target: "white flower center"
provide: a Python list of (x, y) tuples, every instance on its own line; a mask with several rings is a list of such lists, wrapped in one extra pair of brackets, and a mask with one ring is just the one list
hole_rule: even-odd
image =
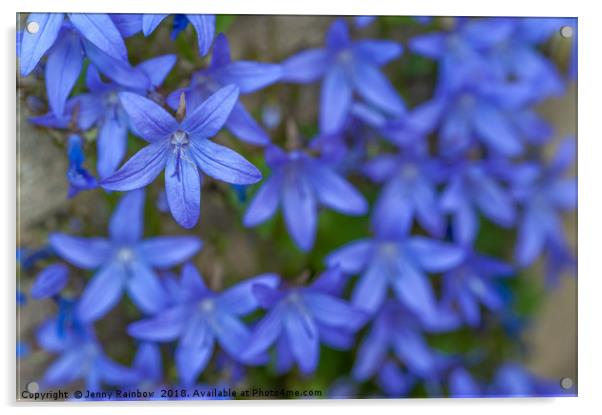
[(175, 132), (174, 132), (171, 137), (170, 142), (172, 145), (180, 147), (188, 145), (190, 140), (188, 134), (183, 131), (179, 130)]
[(134, 252), (131, 248), (127, 247), (124, 247), (119, 250), (117, 254), (117, 257), (119, 261), (124, 263), (128, 263), (132, 261), (134, 257)]

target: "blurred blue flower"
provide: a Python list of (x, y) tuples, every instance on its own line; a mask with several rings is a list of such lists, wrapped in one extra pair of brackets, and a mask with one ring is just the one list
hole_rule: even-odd
[(377, 16), (355, 16), (354, 18), (355, 26), (359, 28), (364, 28), (372, 24), (377, 18)]
[(85, 323), (92, 322), (102, 317), (116, 305), (125, 290), (142, 312), (151, 314), (160, 311), (165, 303), (165, 294), (153, 268), (169, 268), (188, 259), (201, 249), (201, 242), (198, 238), (190, 236), (158, 237), (142, 240), (143, 224), (144, 192), (138, 189), (123, 196), (111, 218), (109, 226), (110, 239), (96, 237), (92, 238), (76, 237), (61, 233), (50, 234), (50, 243), (59, 256), (77, 267), (85, 269), (99, 269), (86, 286), (77, 306), (77, 318)]
[(52, 318), (43, 323), (37, 331), (37, 340), (40, 346), (47, 351), (59, 355), (46, 371), (41, 382), (44, 388), (64, 387), (80, 379), (84, 380), (87, 389), (91, 391), (100, 391), (104, 384), (119, 386), (126, 386), (136, 383), (139, 379), (138, 374), (133, 370), (116, 363), (105, 354), (95, 335), (92, 327), (81, 323), (76, 320), (71, 320), (67, 324), (59, 318)]
[[(228, 85), (236, 85), (242, 95), (258, 91), (278, 81), (283, 73), (280, 65), (269, 63), (264, 63), (249, 61), (231, 61), (228, 41), (224, 34), (218, 34), (213, 48), (211, 65), (206, 69), (194, 73), (188, 87), (176, 90), (168, 96), (167, 102), (174, 110), (178, 108), (181, 94), (185, 94), (187, 111), (193, 111), (204, 101), (221, 88)], [(253, 144), (264, 145), (270, 142), (268, 135), (264, 130), (247, 111), (239, 99), (234, 106), (226, 121), (225, 126), (231, 133), (240, 139)]]
[(465, 368), (461, 367), (456, 367), (449, 373), (449, 391), (450, 397), (460, 398), (483, 397), (483, 386), (479, 384)]
[(17, 341), (16, 346), (16, 357), (19, 359), (23, 359), (28, 357), (31, 353), (31, 346), (26, 342), (21, 341)]
[(251, 338), (244, 352), (244, 356), (251, 357), (263, 353), (276, 343), (277, 355), (277, 371), (281, 373), (288, 372), (296, 361), (303, 374), (313, 373), (318, 366), (321, 342), (337, 350), (347, 350), (353, 346), (353, 336), (368, 320), (367, 314), (338, 297), (335, 293), (340, 287), (340, 281), (343, 277), (339, 269), (334, 268), (324, 272), (312, 283), (303, 287), (280, 287), (257, 283), (253, 287), (253, 292), (261, 306), (269, 311), (255, 327)]
[(245, 358), (241, 357), (243, 351), (249, 344), (250, 332), (240, 319), (253, 311), (259, 306), (252, 292), (253, 284), (262, 284), (273, 287), (278, 281), (276, 276), (267, 274), (249, 279), (220, 293), (213, 292), (206, 286), (201, 276), (192, 264), (185, 264), (179, 281), (180, 301), (168, 307), (153, 317), (130, 324), (128, 328), (129, 335), (145, 341), (164, 342), (179, 340), (175, 353), (175, 360), (181, 382), (187, 385), (193, 384), (198, 376), (205, 368), (214, 351), (215, 341), (234, 359), (247, 362)]
[(479, 212), (485, 217), (501, 227), (508, 228), (514, 224), (516, 219), (516, 213), (512, 194), (503, 187), (486, 161), (478, 161), (460, 160), (451, 165), (447, 176), (447, 182), (440, 198), (440, 205), (443, 212), (451, 214), (452, 234), (453, 239), (460, 244), (467, 246), (472, 245), (479, 231)]
[(386, 299), (388, 288), (392, 287), (397, 298), (407, 307), (425, 318), (438, 314), (434, 292), (426, 273), (447, 271), (460, 264), (464, 256), (464, 250), (452, 244), (421, 236), (407, 235), (396, 229), (379, 229), (374, 238), (355, 241), (347, 244), (327, 256), (326, 263), (331, 266), (339, 265), (344, 272), (350, 275), (362, 274), (352, 293), (352, 304), (373, 314), (377, 312)]
[[(427, 379), (439, 376), (439, 363), (436, 351), (429, 346), (424, 336), (424, 332), (434, 333), (450, 331), (456, 329), (459, 325), (459, 320), (446, 310), (438, 308), (435, 314), (424, 314), (417, 313), (397, 302), (390, 300), (385, 303), (373, 320), (370, 330), (359, 346), (356, 359), (352, 371), (353, 377), (358, 381), (366, 381), (377, 375), (380, 379), (380, 383), (384, 384), (391, 380), (394, 384), (384, 387), (391, 387), (390, 392), (402, 394), (406, 393), (411, 385), (413, 375), (423, 379)], [(389, 367), (389, 355), (391, 351), (407, 369), (411, 375), (405, 374), (397, 368)]]
[(349, 36), (347, 23), (342, 19), (337, 19), (332, 23), (327, 34), (326, 48), (320, 48), (305, 50), (287, 59), (283, 64), (283, 81), (306, 84), (323, 78), (319, 121), (321, 133), (328, 134), (340, 131), (346, 120), (353, 101), (353, 92), (357, 93), (366, 102), (379, 108), (386, 113), (393, 116), (402, 114), (405, 110), (404, 102), (388, 79), (378, 69), (401, 55), (403, 49), (400, 44), (386, 40), (363, 40), (352, 42)]
[(26, 294), (19, 290), (17, 290), (16, 293), (16, 305), (19, 306), (23, 306), (27, 304), (27, 298)]
[(48, 266), (39, 273), (38, 273), (30, 290), (30, 294), (33, 299), (42, 299), (54, 296), (59, 293), (66, 285), (68, 281), (69, 271), (67, 266), (61, 263), (57, 263)]
[(272, 174), (255, 195), (247, 210), (244, 219), (245, 226), (254, 226), (265, 221), (274, 215), (281, 201), (286, 225), (294, 241), (302, 250), (307, 251), (313, 247), (317, 223), (317, 211), (320, 204), (345, 214), (352, 215), (361, 215), (367, 212), (368, 205), (362, 194), (337, 173), (326, 163), (299, 150), (286, 153), (278, 147), (272, 145), (266, 149), (265, 155), (266, 161), (272, 170)]
[(456, 309), (466, 323), (474, 327), (478, 326), (481, 322), (481, 312), (480, 305), (482, 304), (494, 313), (500, 311), (505, 304), (503, 297), (496, 286), (496, 278), (512, 276), (514, 271), (510, 265), (495, 258), (478, 254), (471, 250), (467, 250), (463, 261), (453, 269), (444, 273), (443, 278), (443, 302)]
[(83, 144), (80, 136), (76, 134), (72, 134), (69, 136), (67, 149), (69, 162), (69, 167), (66, 175), (69, 183), (68, 197), (71, 198), (78, 194), (80, 191), (93, 189), (99, 187), (96, 178), (89, 173), (83, 166), (85, 160), (85, 156), (83, 152)]
[(538, 377), (527, 371), (527, 369), (516, 363), (511, 362), (504, 364), (498, 368), (494, 380), (487, 393), (491, 396), (514, 397), (559, 396), (576, 396), (576, 390), (573, 388), (569, 390), (563, 390), (560, 385), (560, 382), (545, 379)]
[[(215, 32), (215, 15), (195, 14), (175, 14), (173, 20), (171, 36), (174, 40), (180, 32), (186, 29), (189, 24), (193, 26), (196, 32), (200, 56), (205, 56), (208, 52), (211, 46)], [(142, 29), (144, 36), (149, 36), (169, 14), (142, 14)]]
[(548, 164), (529, 163), (531, 174), (523, 174), (519, 175), (517, 170), (512, 177), (515, 197), (523, 209), (519, 225), (518, 238), (515, 248), (515, 258), (520, 266), (527, 266), (533, 263), (546, 247), (551, 247), (551, 252), (556, 252), (569, 256), (570, 251), (563, 224), (561, 214), (576, 209), (577, 205), (577, 183), (576, 178), (570, 176), (568, 171), (575, 159), (576, 146), (573, 139), (569, 138), (561, 142), (552, 160)]
[(54, 115), (63, 116), (66, 100), (81, 72), (84, 53), (84, 44), (90, 44), (117, 60), (127, 61), (127, 49), (121, 34), (111, 19), (107, 14), (93, 14), (81, 13), (67, 14), (68, 20), (63, 13), (30, 13), (27, 19), (26, 25), (32, 22), (36, 22), (39, 28), (36, 33), (30, 33), (27, 29), (22, 32), (18, 54), (22, 76), (27, 76), (33, 71), (42, 57), (48, 53), (45, 71), (46, 86), (49, 103)]
[(200, 215), (201, 179), (198, 169), (208, 175), (231, 184), (251, 184), (261, 180), (261, 174), (251, 163), (235, 152), (208, 139), (217, 134), (227, 119), (238, 98), (238, 87), (230, 85), (217, 91), (195, 109), (180, 123), (156, 103), (144, 97), (128, 92), (120, 92), (119, 97), (133, 127), (141, 137), (150, 143), (131, 158), (114, 174), (101, 182), (102, 187), (109, 190), (127, 191), (145, 187), (155, 179), (161, 171), (165, 169), (165, 184), (168, 203), (173, 217), (182, 227), (191, 228), (196, 224)]

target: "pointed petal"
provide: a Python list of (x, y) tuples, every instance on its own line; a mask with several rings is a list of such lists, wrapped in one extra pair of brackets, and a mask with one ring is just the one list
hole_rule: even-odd
[(316, 192), (317, 197), (321, 203), (330, 208), (349, 215), (361, 215), (366, 213), (368, 209), (368, 205), (363, 195), (348, 182), (331, 169), (315, 163), (310, 166), (308, 177)]
[(346, 302), (340, 299), (330, 295), (313, 292), (304, 296), (304, 302), (308, 307), (316, 320), (326, 325), (347, 330), (354, 332), (358, 330), (365, 324), (368, 319), (368, 314), (352, 306)]
[(256, 193), (247, 210), (244, 217), (244, 226), (251, 227), (257, 225), (265, 221), (274, 215), (277, 209), (280, 198), (280, 193), (282, 189), (282, 179), (280, 175), (273, 175), (267, 179)]
[(32, 13), (28, 16), (27, 23), (34, 22), (38, 23), (40, 29), (35, 33), (30, 33), (26, 30), (23, 31), (19, 56), (21, 71), (21, 76), (27, 76), (33, 71), (42, 57), (50, 48), (54, 44), (64, 20), (64, 15), (61, 13)]
[(409, 40), (409, 48), (415, 53), (434, 59), (440, 58), (445, 52), (447, 48), (446, 44), (447, 36), (442, 33), (430, 33), (424, 35), (416, 36)]
[(102, 51), (89, 41), (84, 40), (83, 43), (86, 54), (94, 66), (110, 79), (119, 84), (120, 86), (139, 91), (144, 91), (151, 88), (150, 82), (146, 74), (141, 70), (133, 67), (126, 61), (115, 58)]
[(516, 156), (522, 152), (522, 145), (516, 133), (506, 117), (497, 109), (490, 106), (479, 106), (473, 120), (474, 126), (477, 132), (486, 144), (503, 155), (508, 156)]
[(187, 321), (189, 310), (185, 307), (178, 306), (167, 309), (160, 313), (155, 317), (135, 322), (129, 325), (127, 331), (129, 335), (135, 338), (150, 341), (164, 342), (176, 340), (183, 332), (184, 326)]
[(187, 292), (189, 298), (196, 299), (201, 297), (206, 296), (211, 292), (207, 287), (202, 277), (195, 266), (190, 263), (186, 263), (182, 268), (182, 275), (180, 280), (180, 284), (183, 289)]
[(371, 40), (365, 39), (354, 43), (353, 49), (355, 54), (361, 59), (375, 65), (379, 66), (384, 65), (400, 56), (403, 51), (402, 45), (394, 41), (382, 40)]
[(121, 34), (124, 38), (133, 36), (142, 30), (142, 14), (122, 13), (110, 13), (109, 16)]
[(389, 115), (396, 116), (402, 115), (405, 111), (405, 106), (401, 98), (393, 86), (389, 81), (377, 68), (372, 65), (358, 62), (353, 65), (353, 84), (359, 95), (369, 103), (388, 113)]
[(319, 116), (320, 131), (325, 134), (329, 134), (339, 132), (346, 120), (352, 101), (352, 89), (344, 70), (340, 65), (335, 65), (328, 70), (322, 85), (320, 105), (320, 118)]
[(188, 14), (186, 15), (191, 25), (195, 28), (200, 56), (205, 56), (209, 50), (211, 46), (215, 32), (215, 15), (197, 14)]
[(214, 347), (214, 342), (213, 338), (211, 338), (197, 346), (187, 346), (180, 343), (177, 348), (175, 354), (175, 360), (178, 371), (178, 375), (183, 385), (190, 385), (195, 384), (196, 380), (200, 373), (202, 373), (213, 353)]
[(239, 90), (237, 86), (233, 85), (229, 85), (220, 89), (199, 105), (192, 112), (188, 114), (182, 123), (181, 128), (192, 136), (198, 135), (204, 138), (210, 138), (217, 134), (227, 120), (231, 112), (239, 97)]
[(215, 325), (213, 329), (216, 337), (221, 347), (233, 358), (239, 360), (241, 353), (248, 345), (251, 333), (244, 324), (235, 317), (226, 312), (218, 312), (215, 317)]
[(131, 368), (119, 364), (107, 358), (103, 358), (97, 363), (100, 374), (103, 381), (111, 385), (122, 386), (132, 386), (137, 383), (148, 379), (143, 379), (141, 374)]
[(217, 299), (217, 301), (221, 309), (226, 310), (230, 313), (236, 315), (245, 315), (255, 310), (259, 305), (258, 301), (253, 292), (253, 286), (256, 284), (261, 284), (269, 287), (276, 288), (280, 282), (280, 278), (275, 274), (266, 274), (246, 280), (222, 292)]
[(144, 313), (151, 314), (155, 314), (162, 310), (165, 305), (166, 294), (155, 273), (150, 267), (141, 261), (133, 261), (129, 266), (128, 270), (129, 274), (127, 279), (126, 286), (129, 295), (132, 300)]
[(315, 197), (312, 189), (304, 178), (298, 175), (295, 176), (291, 175), (285, 179), (282, 202), (285, 221), (289, 232), (297, 245), (304, 251), (309, 251), (314, 244), (317, 222), (317, 207)]
[(84, 356), (81, 350), (74, 350), (66, 353), (56, 360), (52, 364), (46, 371), (43, 378), (43, 384), (48, 387), (68, 385), (78, 379), (83, 373)]
[(436, 307), (435, 296), (432, 287), (429, 283), (428, 278), (423, 274), (414, 266), (408, 263), (405, 258), (399, 258), (398, 274), (393, 277), (392, 284), (399, 300), (403, 302), (406, 306), (421, 316), (430, 316), (436, 313)]
[(438, 272), (445, 271), (459, 264), (464, 258), (464, 250), (461, 248), (452, 244), (420, 236), (414, 236), (406, 243), (412, 255), (421, 266), (421, 267), (430, 272)]
[(167, 140), (170, 134), (179, 128), (178, 124), (174, 118), (155, 102), (149, 99), (134, 93), (128, 92), (121, 92), (119, 95), (122, 105), (135, 129), (144, 139), (152, 143), (161, 140)]
[(114, 211), (110, 220), (109, 230), (112, 240), (122, 243), (134, 243), (141, 239), (144, 225), (143, 218), (143, 214), (145, 195), (143, 190), (137, 190), (126, 193), (122, 198)]
[(105, 53), (117, 59), (127, 61), (127, 50), (122, 36), (113, 22), (107, 14), (72, 13), (68, 15), (71, 22), (78, 31), (89, 41)]
[(142, 342), (139, 346), (134, 359), (133, 366), (136, 370), (144, 374), (148, 378), (146, 380), (153, 382), (158, 382), (162, 381), (163, 371), (161, 351), (159, 345), (151, 342)]
[(330, 49), (340, 49), (345, 47), (349, 45), (350, 39), (349, 30), (348, 26), (346, 22), (343, 18), (338, 18), (334, 20), (328, 29), (326, 35), (326, 43)]
[(322, 77), (327, 70), (330, 59), (330, 55), (326, 49), (310, 49), (301, 52), (287, 59), (282, 65), (282, 81), (301, 83), (310, 83), (315, 81)]
[(233, 84), (237, 86), (242, 94), (251, 93), (266, 87), (278, 81), (282, 74), (282, 70), (281, 66), (276, 64), (247, 61), (236, 61), (213, 71), (213, 78), (223, 85)]
[(114, 307), (121, 298), (123, 291), (124, 282), (126, 278), (121, 263), (111, 262), (96, 273), (86, 286), (77, 305), (77, 315), (80, 321), (87, 323), (92, 322), (102, 317)]
[(316, 324), (310, 316), (291, 311), (289, 311), (285, 317), (284, 324), (292, 354), (299, 366), (302, 372), (306, 374), (311, 373), (316, 369), (319, 358), (319, 333)]
[(169, 153), (165, 173), (165, 184), (167, 200), (171, 214), (178, 224), (186, 228), (191, 228), (197, 223), (200, 213), (201, 190), (200, 177), (196, 164), (186, 156), (181, 156), (176, 153)]
[(137, 153), (129, 160), (113, 175), (105, 179), (101, 182), (101, 186), (109, 190), (127, 191), (141, 188), (151, 183), (159, 174), (164, 169), (169, 152), (169, 146), (167, 141), (159, 141), (145, 147)]
[(109, 117), (105, 121), (100, 128), (97, 140), (97, 149), (98, 153), (97, 170), (101, 179), (109, 176), (115, 172), (125, 156), (127, 149), (127, 125), (120, 119)]
[(209, 176), (227, 183), (246, 185), (258, 182), (262, 176), (260, 171), (239, 154), (228, 148), (217, 144), (207, 139), (200, 139), (191, 141), (191, 151), (200, 169)]
[(142, 71), (149, 78), (151, 86), (156, 87), (160, 86), (175, 64), (177, 59), (176, 55), (172, 54), (168, 54), (152, 58), (139, 64), (136, 68)]
[(243, 358), (249, 358), (265, 352), (276, 340), (282, 331), (283, 325), (283, 311), (281, 307), (276, 306), (265, 315), (262, 320), (260, 320), (254, 330), (247, 349), (243, 353)]
[(238, 102), (234, 107), (226, 123), (226, 128), (234, 135), (241, 140), (251, 144), (260, 145), (267, 145), (270, 141), (268, 134), (263, 128), (252, 116), (245, 108), (241, 102)]
[(373, 243), (369, 240), (358, 240), (350, 243), (338, 249), (330, 254), (326, 259), (329, 266), (340, 266), (344, 273), (353, 275), (361, 271), (367, 264), (373, 250)]
[(107, 261), (111, 253), (111, 245), (106, 239), (100, 238), (84, 238), (76, 237), (60, 233), (54, 233), (49, 236), (49, 243), (56, 253), (64, 259), (76, 266), (85, 269), (91, 269), (96, 268)]
[(359, 347), (352, 371), (353, 378), (358, 381), (365, 381), (373, 377), (382, 365), (385, 360), (388, 346), (386, 337), (383, 335), (382, 330), (378, 331), (375, 329), (372, 330)]
[(369, 266), (364, 274), (360, 278), (354, 289), (352, 296), (352, 301), (353, 305), (372, 314), (376, 312), (383, 303), (386, 295), (390, 277), (389, 272), (385, 264), (379, 260), (374, 260)]
[(202, 248), (202, 244), (201, 240), (193, 236), (175, 236), (171, 237), (157, 237), (143, 240), (138, 247), (139, 252), (146, 262), (154, 267), (163, 268), (170, 268), (184, 262), (189, 259), (194, 255)]
[(211, 68), (216, 68), (221, 67), (226, 65), (231, 62), (230, 56), (230, 52), (229, 43), (227, 37), (223, 33), (219, 33), (216, 37), (214, 43), (212, 52), (211, 63)]
[(142, 29), (144, 36), (150, 35), (156, 28), (169, 14), (143, 14), (142, 19)]
[(46, 87), (50, 106), (53, 112), (58, 116), (63, 115), (66, 101), (81, 72), (83, 58), (81, 45), (79, 39), (74, 35), (66, 34), (61, 36), (56, 44), (50, 51), (46, 65)]
[(30, 291), (31, 298), (36, 299), (41, 299), (50, 297), (60, 292), (66, 285), (68, 281), (68, 275), (69, 271), (66, 265), (59, 263), (50, 265), (37, 274)]

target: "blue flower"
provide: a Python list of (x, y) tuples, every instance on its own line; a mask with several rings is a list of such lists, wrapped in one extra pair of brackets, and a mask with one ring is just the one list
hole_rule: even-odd
[(498, 288), (495, 279), (514, 275), (510, 265), (494, 258), (478, 254), (468, 249), (463, 260), (457, 267), (443, 274), (443, 299), (444, 303), (454, 306), (467, 324), (474, 327), (479, 325), (481, 321), (481, 312), (480, 305), (482, 304), (493, 312), (501, 311), (504, 305), (504, 299)]
[(78, 303), (77, 310), (78, 319), (85, 323), (95, 321), (103, 316), (116, 305), (125, 290), (139, 308), (146, 313), (156, 313), (165, 305), (165, 293), (153, 268), (168, 268), (183, 262), (200, 250), (201, 242), (195, 237), (182, 236), (174, 237), (158, 237), (142, 240), (143, 220), (144, 192), (140, 190), (128, 193), (123, 197), (112, 216), (109, 226), (110, 239), (76, 237), (60, 233), (51, 234), (50, 243), (58, 255), (75, 266), (85, 269), (99, 269), (86, 286)]
[(57, 263), (48, 266), (37, 275), (30, 292), (32, 298), (37, 299), (41, 299), (51, 297), (59, 293), (66, 285), (68, 281), (68, 268), (65, 264)]
[(538, 377), (527, 371), (527, 369), (516, 363), (510, 362), (504, 364), (498, 368), (493, 382), (489, 389), (488, 393), (492, 396), (513, 397), (570, 396), (575, 396), (577, 391), (573, 390), (562, 390), (559, 382), (545, 379)]
[(350, 184), (327, 164), (320, 160), (316, 159), (301, 151), (293, 151), (287, 154), (275, 146), (271, 146), (266, 149), (266, 161), (272, 170), (272, 174), (256, 194), (249, 206), (244, 218), (244, 226), (254, 226), (266, 220), (275, 214), (280, 202), (282, 202), (283, 213), (288, 230), (296, 244), (304, 251), (310, 250), (314, 243), (317, 221), (317, 208), (319, 204), (349, 215), (361, 215), (367, 212), (368, 206), (363, 196)]
[(489, 164), (485, 161), (459, 161), (450, 168), (448, 179), (440, 200), (441, 210), (452, 215), (452, 233), (454, 240), (463, 245), (471, 246), (479, 230), (479, 219), (478, 212), (496, 224), (503, 227), (508, 228), (514, 224), (516, 219), (516, 214), (513, 197), (505, 188), (501, 186), (499, 178), (495, 176)]
[(449, 392), (451, 397), (458, 398), (482, 397), (483, 393), (483, 387), (477, 383), (477, 382), (469, 372), (464, 367), (456, 367), (449, 373)]
[(277, 277), (268, 274), (249, 279), (220, 293), (215, 293), (206, 287), (201, 276), (192, 264), (185, 264), (179, 283), (180, 301), (165, 309), (152, 318), (132, 323), (128, 328), (128, 333), (133, 337), (143, 340), (157, 342), (166, 342), (179, 340), (175, 353), (175, 360), (181, 382), (188, 385), (193, 384), (198, 376), (205, 368), (214, 351), (216, 340), (232, 359), (246, 361), (240, 356), (249, 343), (250, 332), (240, 319), (257, 308), (258, 304), (252, 292), (252, 285), (261, 283), (273, 287), (277, 282)]
[(127, 61), (127, 49), (121, 34), (111, 19), (108, 14), (92, 14), (80, 13), (68, 14), (66, 19), (64, 13), (31, 13), (28, 17), (26, 25), (35, 21), (40, 29), (35, 33), (24, 30), (21, 36), (20, 47), (18, 52), (22, 76), (27, 76), (33, 71), (42, 57), (48, 52), (45, 74), (48, 99), (53, 113), (58, 116), (63, 115), (66, 100), (77, 80), (81, 71), (84, 52), (84, 45), (89, 44), (117, 60)]
[[(280, 79), (282, 72), (280, 65), (268, 63), (263, 63), (248, 61), (231, 61), (228, 41), (224, 34), (218, 34), (213, 48), (211, 65), (206, 69), (197, 72), (193, 75), (189, 86), (175, 91), (167, 97), (167, 102), (174, 110), (178, 108), (181, 94), (185, 94), (187, 110), (192, 111), (211, 95), (221, 88), (228, 85), (236, 85), (242, 95), (255, 92), (276, 82)], [(240, 100), (234, 106), (224, 126), (234, 135), (244, 141), (254, 144), (264, 145), (270, 142), (268, 135), (246, 110)]]
[(217, 91), (195, 109), (187, 114), (184, 120), (180, 123), (156, 103), (144, 97), (128, 92), (120, 92), (119, 97), (133, 127), (139, 135), (150, 143), (131, 158), (115, 174), (101, 181), (102, 187), (109, 190), (127, 191), (145, 187), (155, 179), (161, 171), (165, 169), (165, 183), (167, 198), (170, 210), (175, 220), (183, 227), (190, 228), (196, 224), (200, 215), (201, 181), (198, 168), (208, 175), (231, 184), (251, 184), (261, 180), (261, 174), (251, 163), (235, 152), (208, 139), (217, 134), (227, 119), (238, 98), (238, 87), (231, 85)]
[[(445, 310), (438, 309), (437, 314), (427, 315), (421, 315), (394, 301), (388, 301), (383, 306), (375, 318), (367, 335), (360, 344), (352, 371), (353, 377), (358, 381), (366, 381), (377, 375), (381, 377), (402, 376), (391, 368), (385, 370), (389, 362), (389, 355), (392, 351), (395, 356), (413, 375), (426, 379), (438, 376), (440, 366), (436, 351), (429, 346), (424, 336), (424, 332), (434, 333), (450, 331), (458, 328), (458, 320), (450, 313)], [(403, 383), (401, 379), (394, 383)], [(406, 376), (406, 381), (411, 380)]]
[[(444, 229), (444, 223), (442, 213), (437, 200), (436, 184), (440, 175), (440, 167), (436, 160), (430, 159), (424, 151), (414, 150), (395, 154), (385, 154), (377, 156), (366, 163), (363, 170), (365, 174), (377, 183), (384, 183), (373, 212), (372, 217), (374, 228), (387, 232), (393, 230), (400, 233), (408, 233), (411, 227), (415, 217), (423, 228), (433, 235), (442, 236)], [(421, 143), (415, 143), (414, 147), (418, 148)]]
[(321, 132), (327, 134), (340, 131), (346, 121), (353, 99), (354, 92), (368, 103), (393, 116), (400, 115), (405, 111), (405, 105), (393, 86), (378, 68), (399, 57), (402, 52), (402, 46), (394, 42), (385, 40), (361, 40), (353, 43), (349, 36), (347, 23), (342, 19), (338, 19), (332, 23), (327, 34), (326, 48), (306, 49), (283, 62), (283, 81), (299, 83), (311, 83), (323, 78), (321, 94), (320, 115), (319, 120)]
[(82, 140), (80, 136), (76, 134), (70, 134), (68, 142), (68, 152), (69, 166), (66, 177), (69, 183), (68, 197), (71, 198), (78, 194), (80, 191), (93, 189), (99, 187), (96, 178), (89, 173), (83, 166), (85, 159), (82, 147)]
[(394, 229), (380, 229), (374, 238), (354, 241), (336, 250), (327, 257), (326, 262), (331, 266), (339, 265), (344, 272), (350, 275), (362, 274), (352, 293), (352, 304), (373, 314), (377, 312), (386, 299), (388, 287), (392, 287), (397, 298), (408, 308), (426, 318), (437, 313), (435, 296), (426, 272), (440, 272), (447, 271), (458, 265), (463, 260), (464, 254), (462, 249), (452, 244), (420, 236), (409, 236)]
[(527, 266), (533, 263), (547, 246), (554, 252), (564, 253), (568, 256), (570, 251), (566, 238), (562, 221), (561, 214), (575, 209), (577, 205), (577, 183), (576, 178), (567, 175), (567, 171), (575, 160), (575, 144), (573, 139), (566, 139), (559, 146), (553, 158), (548, 164), (530, 163), (531, 169), (531, 175), (514, 175), (514, 193), (522, 208), (517, 241), (515, 249), (515, 258), (520, 266)]
[(59, 318), (52, 318), (43, 323), (37, 332), (37, 340), (41, 347), (47, 351), (61, 355), (49, 366), (42, 379), (43, 388), (64, 387), (80, 379), (84, 380), (87, 389), (91, 391), (101, 391), (103, 384), (125, 386), (133, 384), (139, 380), (138, 374), (133, 370), (116, 363), (105, 354), (95, 335), (91, 326), (81, 324), (76, 320), (63, 321)]
[(262, 284), (255, 284), (253, 291), (259, 302), (268, 312), (254, 329), (252, 337), (245, 351), (245, 356), (251, 357), (266, 352), (274, 343), (278, 353), (277, 369), (280, 374), (289, 371), (295, 361), (303, 373), (307, 374), (315, 372), (319, 361), (320, 343), (324, 343), (337, 350), (348, 350), (353, 345), (353, 335), (368, 321), (368, 315), (340, 298), (336, 295), (342, 276), (341, 271), (335, 268), (322, 273), (311, 285), (303, 287), (279, 287)]
[[(210, 48), (212, 43), (215, 31), (215, 15), (191, 14), (175, 14), (173, 21), (173, 27), (171, 35), (173, 39), (190, 24), (193, 26), (196, 32), (200, 56), (206, 55)], [(149, 36), (156, 28), (169, 14), (142, 14), (142, 31), (145, 36)]]

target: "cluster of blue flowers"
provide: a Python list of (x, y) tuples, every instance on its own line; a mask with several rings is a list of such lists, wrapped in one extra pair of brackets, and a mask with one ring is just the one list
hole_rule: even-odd
[[(110, 218), (107, 236), (80, 237), (62, 233), (50, 233), (43, 259), (52, 263), (39, 272), (29, 293), (33, 299), (53, 298), (59, 310), (37, 330), (38, 346), (58, 356), (41, 379), (44, 388), (63, 387), (81, 379), (92, 391), (110, 387), (157, 389), (167, 384), (195, 386), (205, 372), (228, 367), (233, 385), (245, 378), (245, 368), (270, 366), (277, 376), (297, 369), (304, 378), (320, 370), (322, 348), (353, 352), (350, 366), (331, 387), (331, 396), (407, 396), (421, 389), (435, 396), (487, 396), (563, 394), (556, 382), (544, 382), (513, 361), (504, 362), (486, 379), (477, 368), (486, 357), (443, 352), (432, 345), (431, 337), (466, 327), (476, 329), (493, 320), (502, 325), (511, 303), (505, 282), (542, 259), (551, 283), (566, 269), (574, 273), (576, 264), (563, 224), (563, 214), (576, 209), (576, 178), (569, 173), (576, 156), (574, 138), (562, 140), (551, 158), (544, 155), (555, 132), (533, 109), (542, 101), (563, 94), (577, 67), (575, 50), (566, 68), (560, 68), (542, 52), (544, 46), (565, 24), (577, 29), (574, 20), (545, 18), (459, 18), (443, 32), (429, 17), (408, 21), (422, 31), (407, 43), (361, 36), (378, 18), (333, 19), (321, 47), (302, 50), (277, 64), (232, 59), (226, 34), (216, 34), (216, 16), (200, 15), (29, 14), (27, 22), (38, 22), (38, 32), (19, 31), (17, 43), (21, 76), (38, 75), (44, 78), (49, 112), (29, 118), (37, 126), (63, 131), (68, 160), (69, 198), (85, 191), (124, 192)], [(179, 226), (191, 230), (199, 223), (203, 182), (212, 179), (232, 185), (229, 191), (255, 192), (241, 215), (230, 219), (252, 229), (274, 217), (280, 207), (289, 237), (301, 252), (310, 254), (320, 240), (319, 216), (327, 209), (352, 217), (369, 217), (369, 233), (325, 255), (322, 268), (310, 270), (310, 280), (292, 284), (290, 276), (266, 272), (219, 291), (211, 290), (191, 261), (204, 245), (192, 230), (185, 236), (144, 236), (145, 189), (164, 171), (164, 205)], [(315, 138), (280, 144), (245, 107), (239, 98), (275, 84), (320, 85)], [(130, 63), (125, 39), (135, 36), (144, 39), (169, 21), (173, 40), (190, 25), (196, 35), (199, 56), (211, 55), (207, 67), (197, 70), (173, 92), (161, 87), (180, 59), (176, 55), (162, 55), (134, 64)], [(138, 351), (129, 367), (110, 359), (95, 332), (95, 323), (106, 318), (126, 294), (141, 317), (127, 326), (127, 335), (138, 342)], [(437, 66), (433, 97), (411, 106), (390, 74), (399, 69), (403, 51)], [(503, 257), (479, 250), (478, 237), (491, 228), (507, 229), (513, 241)], [(215, 141), (222, 130), (245, 143), (250, 155), (262, 150), (260, 170), (239, 153)], [(67, 289), (73, 272), (93, 274), (76, 297)], [(95, 173), (85, 157), (90, 139), (96, 142)], [(167, 374), (164, 357), (176, 367), (177, 379)], [(32, 254), (20, 259), (23, 268), (34, 268)], [(179, 278), (171, 272), (181, 265)], [(378, 389), (361, 389), (366, 383)]]

